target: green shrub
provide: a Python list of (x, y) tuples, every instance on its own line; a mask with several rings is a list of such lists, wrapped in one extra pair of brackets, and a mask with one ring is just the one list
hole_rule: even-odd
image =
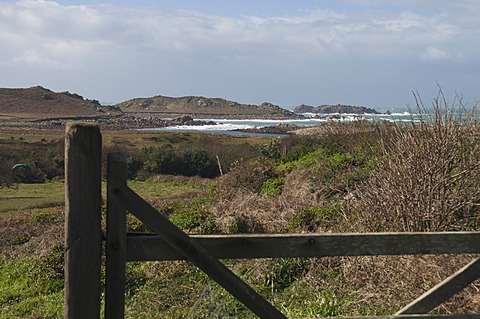
[(305, 231), (314, 232), (320, 228), (324, 230), (329, 229), (334, 226), (338, 223), (339, 219), (343, 214), (343, 206), (338, 206), (328, 207), (312, 206), (314, 207), (306, 207), (297, 212), (288, 222), (287, 229), (292, 232), (299, 231)]
[(335, 153), (325, 158), (329, 166), (332, 170), (337, 171), (341, 170), (355, 163), (355, 160), (352, 154), (348, 153)]
[(273, 161), (266, 159), (257, 159), (259, 160), (249, 161), (244, 163), (236, 169), (225, 175), (219, 180), (215, 195), (227, 198), (233, 196), (233, 194), (239, 190), (256, 193), (260, 193), (265, 182), (269, 179), (278, 177), (278, 173), (275, 167), (275, 163)]
[(146, 148), (145, 151), (147, 158), (144, 165), (144, 169), (150, 173), (159, 174), (164, 174), (190, 176), (197, 176), (209, 178), (215, 177), (219, 175), (219, 169), (216, 160), (211, 157), (206, 151), (190, 148), (182, 152), (175, 152), (171, 144), (165, 144), (159, 147)]
[(130, 298), (134, 295), (145, 285), (147, 281), (147, 277), (144, 272), (142, 268), (142, 262), (127, 262), (125, 270), (125, 292)]
[(270, 292), (278, 292), (283, 290), (290, 286), (297, 280), (303, 276), (308, 270), (310, 263), (309, 258), (281, 258), (273, 260), (270, 269), (266, 270), (264, 286), (272, 291)]
[(160, 174), (174, 174), (176, 171), (176, 163), (178, 162), (178, 158), (174, 152), (172, 144), (164, 144), (159, 147), (155, 147), (145, 148), (144, 151), (146, 153), (147, 159), (144, 165), (145, 170), (151, 173)]
[(128, 155), (130, 156), (127, 156), (127, 178), (130, 179), (134, 179), (139, 173), (143, 168), (144, 164), (142, 160), (141, 160), (137, 157), (132, 155)]
[(16, 235), (10, 240), (10, 244), (13, 245), (21, 245), (28, 242), (30, 239), (30, 237), (28, 236), (22, 236)]
[(145, 233), (150, 232), (152, 232), (143, 222), (134, 216), (130, 214), (128, 214), (127, 217), (127, 227), (128, 231)]
[(180, 164), (179, 164), (182, 175), (189, 176), (198, 176), (202, 177), (211, 178), (215, 177), (219, 175), (219, 169), (217, 164), (215, 160), (205, 151), (197, 149), (188, 149), (180, 155)]
[(280, 194), (281, 194), (285, 181), (285, 177), (279, 177), (277, 178), (273, 178), (266, 180), (262, 186), (262, 192), (270, 196), (276, 196)]
[(313, 151), (321, 145), (321, 141), (319, 138), (310, 136), (288, 136), (281, 139), (281, 147), (283, 147), (284, 151), (282, 158), (283, 163), (295, 161), (307, 154)]
[(219, 232), (214, 216), (204, 208), (204, 200), (200, 200), (189, 203), (179, 203), (169, 206), (165, 211), (169, 217), (170, 221), (183, 230), (189, 232), (206, 234)]
[(269, 158), (274, 159), (279, 159), (281, 156), (281, 149), (280, 151), (281, 146), (281, 142), (279, 138), (275, 138), (270, 140), (269, 143), (261, 145), (260, 150), (261, 154)]
[(240, 215), (233, 214), (232, 219), (228, 226), (228, 233), (236, 234), (237, 233), (260, 233), (264, 232), (264, 228), (262, 224), (253, 216), (241, 213)]
[(35, 283), (38, 287), (43, 287), (43, 291), (48, 293), (52, 293), (63, 289), (64, 281), (64, 246), (61, 244), (55, 244), (47, 255), (39, 259), (36, 264), (35, 271), (31, 273), (31, 278)]
[(293, 285), (282, 294), (282, 298), (283, 302), (279, 305), (279, 309), (289, 318), (310, 318), (335, 317), (345, 315), (345, 311), (350, 301), (339, 298), (333, 289), (326, 288), (322, 289), (318, 287), (314, 287), (303, 281), (302, 281)]
[(33, 225), (43, 224), (47, 224), (56, 221), (60, 217), (58, 214), (51, 212), (42, 212), (38, 214), (36, 214), (30, 218), (30, 223)]

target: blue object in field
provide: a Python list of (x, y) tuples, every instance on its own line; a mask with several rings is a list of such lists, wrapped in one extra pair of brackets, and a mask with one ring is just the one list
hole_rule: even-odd
[(31, 171), (30, 167), (26, 164), (16, 164), (12, 167), (12, 171), (18, 168), (23, 168), (29, 171)]
[(28, 178), (28, 182), (31, 182), (32, 176), (31, 172), (31, 168), (27, 164), (23, 164), (19, 163), (20, 164), (15, 164), (12, 168), (12, 172), (13, 172), (17, 169), (23, 169), (27, 171)]

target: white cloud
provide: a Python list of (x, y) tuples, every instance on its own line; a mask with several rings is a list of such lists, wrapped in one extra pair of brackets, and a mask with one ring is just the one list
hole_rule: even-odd
[(429, 61), (436, 61), (443, 60), (449, 58), (449, 54), (446, 52), (436, 47), (429, 47), (423, 52), (422, 57), (423, 59)]
[[(409, 13), (403, 13), (394, 17), (382, 17), (363, 20), (353, 16), (326, 11), (312, 11), (303, 16), (262, 18), (256, 17), (235, 18), (212, 16), (196, 12), (182, 11), (143, 10), (137, 8), (106, 6), (62, 6), (52, 1), (22, 1), (3, 10), (1, 27), (18, 37), (23, 37), (23, 49), (43, 47), (48, 52), (55, 42), (60, 46), (64, 45), (62, 51), (66, 60), (69, 55), (76, 56), (81, 47), (69, 44), (81, 42), (91, 50), (102, 49), (102, 44), (109, 43), (115, 47), (122, 48), (129, 47), (129, 52), (140, 54), (146, 48), (163, 53), (195, 55), (199, 53), (213, 52), (217, 55), (237, 55), (240, 50), (242, 56), (263, 56), (268, 49), (268, 55), (281, 55), (294, 52), (310, 53), (316, 55), (320, 52), (335, 57), (338, 52), (345, 52), (355, 56), (378, 56), (378, 47), (388, 47), (394, 49), (387, 51), (389, 59), (395, 58), (395, 47), (398, 56), (402, 55), (406, 46), (408, 50), (419, 44), (432, 45), (447, 41), (455, 36), (455, 28), (440, 18), (425, 17)], [(2, 40), (11, 42), (11, 37)]]
[(48, 57), (35, 50), (26, 50), (17, 56), (7, 63), (13, 65), (18, 64), (29, 67), (36, 68), (54, 70), (65, 70), (70, 69), (70, 67), (54, 59)]
[[(233, 17), (213, 15), (196, 11), (176, 10), (129, 6), (107, 5), (61, 5), (53, 1), (28, 1), (11, 4), (0, 4), (0, 73), (1, 66), (50, 69), (79, 72), (87, 78), (96, 72), (105, 74), (102, 79), (112, 81), (122, 87), (143, 92), (154, 90), (152, 82), (160, 87), (153, 94), (163, 94), (162, 90), (183, 94), (191, 94), (195, 91), (215, 92), (215, 88), (223, 87), (232, 96), (236, 90), (225, 86), (228, 81), (245, 92), (245, 101), (252, 90), (248, 85), (265, 86), (266, 94), (278, 95), (280, 100), (286, 96), (285, 88), (292, 84), (301, 85), (302, 79), (321, 82), (325, 78), (341, 80), (350, 75), (352, 83), (357, 79), (365, 85), (395, 72), (415, 72), (422, 64), (459, 62), (478, 65), (480, 22), (475, 15), (480, 10), (476, 1), (449, 1), (435, 7), (435, 11), (415, 10), (416, 6), (402, 7), (401, 2), (394, 2), (402, 8), (396, 12), (385, 10), (370, 10), (351, 12), (332, 9), (324, 10), (312, 8), (293, 15), (266, 17), (247, 16)], [(83, 85), (89, 87), (95, 84), (85, 80)], [(311, 83), (304, 84), (314, 90)], [(211, 95), (224, 95), (220, 91)], [(368, 1), (370, 8), (375, 2)]]

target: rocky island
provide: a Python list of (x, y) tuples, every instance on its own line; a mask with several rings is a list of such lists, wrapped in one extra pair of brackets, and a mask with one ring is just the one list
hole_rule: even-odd
[(160, 95), (149, 98), (136, 98), (115, 105), (124, 112), (140, 115), (170, 117), (178, 117), (184, 115), (191, 115), (196, 118), (249, 119), (255, 118), (270, 119), (283, 119), (300, 118), (301, 116), (272, 103), (266, 102), (259, 105), (248, 104), (244, 104), (220, 98), (208, 98), (200, 96), (170, 97)]
[(363, 106), (357, 106), (340, 104), (332, 105), (320, 105), (316, 107), (302, 104), (294, 108), (294, 113), (299, 114), (307, 113), (324, 114), (333, 114), (337, 113), (342, 114), (381, 114), (374, 109)]

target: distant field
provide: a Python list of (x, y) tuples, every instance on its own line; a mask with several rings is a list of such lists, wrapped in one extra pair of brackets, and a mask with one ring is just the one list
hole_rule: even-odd
[(28, 113), (0, 113), (0, 120), (19, 121), (28, 121), (35, 120), (41, 118), (41, 116), (39, 115)]
[[(4, 215), (11, 215), (28, 209), (64, 206), (65, 202), (64, 180), (55, 180), (37, 184), (17, 184), (12, 187), (0, 189), (0, 218)], [(129, 181), (128, 184), (131, 188), (145, 198), (156, 199), (161, 199), (180, 196), (193, 193), (202, 192), (206, 186), (198, 182), (177, 179), (173, 177), (169, 180), (165, 180)], [(106, 183), (102, 182), (102, 197), (105, 198)]]
[(64, 185), (63, 181), (52, 181), (40, 184), (19, 184), (12, 186), (14, 187), (0, 189), (0, 212), (16, 210), (23, 210), (31, 208), (51, 207), (64, 205)]

